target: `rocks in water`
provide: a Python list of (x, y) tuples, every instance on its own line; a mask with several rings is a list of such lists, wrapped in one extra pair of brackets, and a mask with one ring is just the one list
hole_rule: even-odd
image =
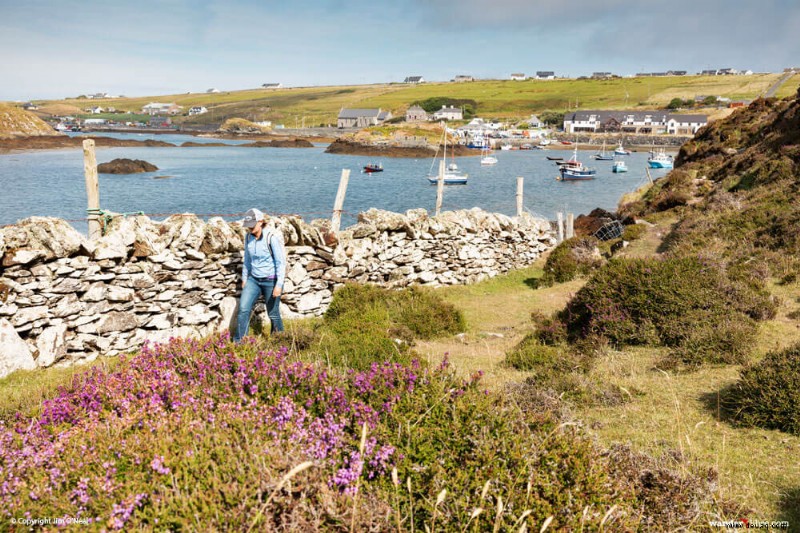
[(239, 146), (248, 147), (257, 147), (255, 148), (268, 147), (293, 148), (313, 148), (313, 144), (307, 140), (296, 138), (294, 139), (277, 139), (269, 141), (258, 141), (241, 145)]
[(148, 162), (141, 160), (135, 160), (124, 158), (119, 158), (106, 163), (98, 164), (98, 172), (105, 174), (129, 174), (147, 172), (152, 172), (158, 170), (158, 167)]

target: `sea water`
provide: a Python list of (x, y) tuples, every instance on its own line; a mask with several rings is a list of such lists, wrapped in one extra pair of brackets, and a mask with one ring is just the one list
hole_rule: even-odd
[[(98, 164), (118, 158), (143, 159), (159, 167), (155, 172), (125, 175), (99, 174), (101, 209), (121, 213), (143, 212), (158, 220), (174, 213), (196, 213), (204, 218), (220, 214), (231, 220), (253, 206), (271, 214), (297, 214), (307, 220), (330, 217), (343, 168), (351, 171), (344, 204), (343, 227), (356, 222), (357, 214), (373, 207), (398, 213), (417, 208), (435, 210), (436, 188), (427, 178), (439, 171), (432, 159), (394, 158), (326, 154), (322, 143), (311, 148), (253, 148), (236, 146), (248, 142), (177, 135), (107, 134), (115, 137), (141, 140), (152, 138), (177, 145), (173, 147), (98, 147), (96, 151)], [(625, 156), (629, 173), (612, 174), (610, 161), (592, 161), (590, 151), (579, 152), (579, 159), (598, 170), (596, 180), (577, 182), (559, 182), (557, 167), (545, 156), (572, 156), (569, 150), (496, 151), (497, 165), (482, 168), (478, 150), (474, 157), (455, 158), (460, 170), (469, 175), (468, 185), (445, 186), (442, 210), (477, 208), (512, 215), (516, 212), (516, 177), (524, 177), (524, 210), (547, 219), (555, 219), (557, 212), (585, 214), (597, 207), (614, 211), (622, 194), (632, 191), (646, 183), (646, 152)], [(86, 197), (82, 148), (28, 151), (0, 154), (0, 225), (12, 224), (31, 215), (65, 218), (79, 231), (86, 233)], [(220, 147), (177, 147), (185, 141), (227, 143)], [(385, 172), (364, 175), (361, 170), (367, 163), (382, 163)], [(654, 179), (666, 174), (667, 170), (650, 170)]]

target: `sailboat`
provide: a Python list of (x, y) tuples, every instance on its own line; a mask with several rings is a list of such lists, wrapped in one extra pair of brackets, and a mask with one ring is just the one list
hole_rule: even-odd
[(481, 158), (480, 162), (482, 166), (490, 166), (495, 165), (499, 160), (493, 155), (493, 151), (491, 147), (487, 141), (487, 143), (482, 150), (481, 153)]
[(613, 156), (609, 154), (607, 154), (605, 148), (606, 144), (604, 139), (601, 152), (597, 153), (593, 156), (595, 160), (613, 160)]
[[(460, 173), (457, 166), (454, 161), (447, 163), (447, 129), (443, 122), (442, 124), (443, 130), (443, 145), (444, 147), (442, 161), (445, 161), (445, 169), (443, 179), (444, 185), (467, 184), (468, 176), (469, 175)], [(437, 184), (439, 180), (439, 175), (429, 175), (428, 179), (431, 184)], [(438, 152), (438, 148), (434, 157), (429, 174), (433, 173), (433, 167), (437, 160)]]

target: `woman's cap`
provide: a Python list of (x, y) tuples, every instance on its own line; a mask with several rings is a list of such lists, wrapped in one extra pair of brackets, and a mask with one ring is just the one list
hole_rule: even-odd
[(258, 222), (263, 220), (265, 216), (263, 212), (257, 209), (253, 208), (246, 212), (242, 223), (243, 227), (250, 228), (255, 227)]

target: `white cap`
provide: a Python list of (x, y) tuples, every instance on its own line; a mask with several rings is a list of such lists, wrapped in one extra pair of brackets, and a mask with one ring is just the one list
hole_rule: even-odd
[(253, 208), (246, 212), (245, 216), (242, 223), (243, 227), (248, 228), (254, 228), (258, 221), (262, 221), (265, 217), (264, 213), (257, 209)]

